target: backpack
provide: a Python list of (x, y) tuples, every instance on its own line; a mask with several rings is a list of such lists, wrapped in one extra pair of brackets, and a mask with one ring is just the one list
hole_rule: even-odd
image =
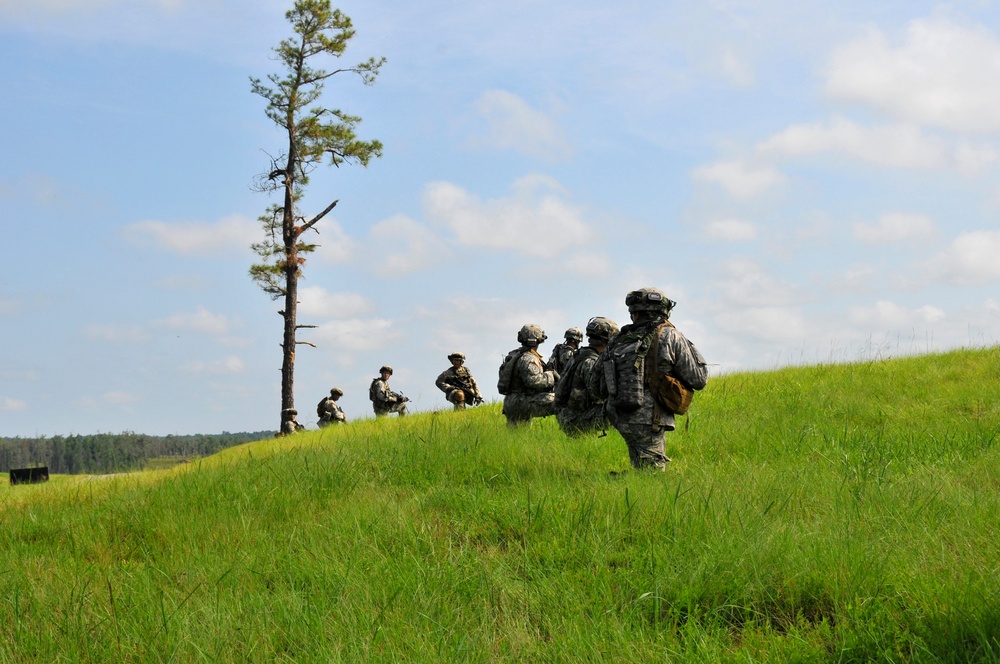
[(569, 401), (571, 395), (576, 374), (579, 366), (586, 358), (598, 355), (596, 351), (589, 347), (585, 347), (578, 350), (568, 361), (554, 387), (555, 403), (559, 406), (565, 406)]
[(324, 397), (317, 405), (317, 416), (321, 418), (326, 414), (326, 409), (327, 397)]
[(525, 352), (522, 348), (518, 348), (509, 352), (504, 359), (499, 369), (499, 378), (497, 386), (498, 392), (502, 395), (507, 395), (510, 391), (514, 381), (514, 371), (517, 363), (517, 359)]
[(370, 401), (375, 402), (377, 399), (376, 394), (377, 396), (377, 383), (381, 380), (377, 378), (372, 380), (369, 390), (369, 395)]
[(643, 328), (635, 331), (626, 326), (603, 355), (602, 370), (609, 402), (620, 412), (629, 413), (640, 409), (645, 403), (645, 386), (649, 386), (651, 394), (660, 406), (672, 413), (680, 415), (686, 414), (694, 392), (675, 377), (657, 371), (655, 354), (665, 327), (674, 327), (668, 320), (653, 329)]
[(668, 321), (656, 329), (654, 336), (654, 342), (650, 348), (646, 359), (647, 375), (647, 382), (654, 397), (659, 404), (668, 411), (677, 415), (685, 415), (693, 399), (694, 391), (688, 387), (680, 380), (674, 376), (656, 371), (656, 362), (653, 356), (654, 350), (658, 345), (665, 327), (675, 327)]

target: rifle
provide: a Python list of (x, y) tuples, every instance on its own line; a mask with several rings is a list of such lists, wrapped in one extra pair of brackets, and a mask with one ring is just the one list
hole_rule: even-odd
[(390, 396), (394, 398), (396, 402), (406, 402), (410, 401), (410, 398), (403, 395), (402, 393), (390, 391)]

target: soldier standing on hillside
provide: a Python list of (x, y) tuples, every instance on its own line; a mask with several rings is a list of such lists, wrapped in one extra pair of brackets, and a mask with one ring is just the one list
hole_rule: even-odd
[(466, 359), (464, 353), (456, 352), (447, 356), (452, 365), (438, 376), (435, 382), (436, 386), (445, 393), (447, 400), (453, 404), (455, 410), (463, 410), (470, 401), (474, 406), (483, 402), (479, 388), (469, 369), (463, 366)]
[[(675, 429), (674, 412), (685, 412), (693, 390), (705, 388), (708, 376), (705, 359), (690, 341), (667, 320), (675, 304), (660, 289), (644, 288), (629, 293), (625, 300), (633, 324), (624, 326), (610, 342), (600, 358), (601, 368), (590, 375), (592, 392), (606, 397), (606, 412), (611, 423), (621, 434), (627, 444), (631, 465), (636, 469), (649, 468), (663, 470), (670, 459), (665, 455), (665, 432)], [(674, 392), (666, 396), (665, 385), (672, 385)], [(686, 398), (687, 404), (674, 405)], [(668, 397), (674, 404), (667, 404)]]
[(522, 346), (508, 353), (501, 367), (498, 389), (504, 395), (503, 412), (511, 426), (529, 422), (531, 418), (554, 415), (554, 397), (552, 389), (558, 377), (557, 373), (544, 367), (544, 362), (536, 347), (548, 338), (540, 326), (532, 324), (525, 324), (518, 333), (517, 339)]
[(388, 381), (393, 372), (391, 366), (385, 365), (380, 368), (380, 377), (373, 379), (370, 388), (369, 395), (373, 405), (373, 409), (377, 417), (383, 416), (393, 413), (397, 413), (401, 416), (407, 415), (406, 403), (409, 398), (391, 390)]
[(604, 399), (596, 394), (592, 394), (589, 389), (590, 377), (595, 368), (600, 366), (597, 361), (600, 353), (604, 351), (611, 337), (620, 331), (617, 324), (605, 317), (593, 317), (586, 326), (588, 345), (578, 350), (561, 375), (555, 387), (555, 406), (557, 419), (563, 431), (569, 435), (577, 435), (606, 428), (607, 420), (604, 411)]
[(583, 339), (583, 332), (578, 328), (574, 327), (566, 330), (564, 337), (565, 341), (554, 346), (546, 367), (561, 375), (567, 367), (569, 362), (577, 352)]
[(330, 390), (330, 395), (321, 400), (317, 405), (318, 425), (321, 428), (334, 424), (346, 423), (346, 415), (337, 402), (344, 392), (338, 387), (335, 387)]

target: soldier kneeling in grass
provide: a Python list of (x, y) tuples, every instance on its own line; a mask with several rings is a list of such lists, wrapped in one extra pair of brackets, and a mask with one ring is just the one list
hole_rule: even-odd
[(447, 400), (452, 403), (455, 410), (464, 410), (467, 404), (477, 405), (483, 402), (479, 388), (475, 379), (469, 370), (464, 364), (466, 358), (463, 353), (456, 352), (447, 356), (452, 365), (437, 377), (435, 384), (445, 395)]

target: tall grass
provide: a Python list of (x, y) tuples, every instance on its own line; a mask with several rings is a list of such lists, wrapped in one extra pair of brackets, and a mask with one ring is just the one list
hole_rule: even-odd
[(631, 473), (620, 436), (567, 439), (550, 418), (508, 431), (497, 406), (373, 421), (241, 446), (176, 469), (104, 478), (57, 478), (47, 485), (0, 488), (0, 660), (233, 661), (845, 661), (1000, 661), (1000, 452), (1000, 350), (993, 348), (886, 361), (730, 375), (713, 380), (669, 439), (667, 473)]

